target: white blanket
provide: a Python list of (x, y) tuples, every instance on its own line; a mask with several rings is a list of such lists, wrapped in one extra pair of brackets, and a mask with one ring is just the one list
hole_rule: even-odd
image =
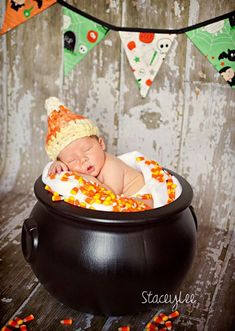
[[(161, 182), (154, 178), (153, 177), (154, 164), (149, 164), (148, 159), (142, 154), (136, 151), (128, 153), (118, 156), (125, 163), (139, 171), (143, 174), (145, 181), (145, 193), (151, 193), (153, 200), (153, 207), (156, 208), (166, 205), (169, 197), (168, 192), (167, 184), (166, 180), (172, 179), (174, 186), (176, 186), (174, 190), (175, 194), (174, 200), (178, 198), (182, 191), (181, 185), (177, 179), (169, 174), (165, 171), (163, 173), (163, 181)], [(45, 167), (43, 171), (42, 178), (43, 183), (50, 187), (52, 192), (57, 192), (61, 199), (66, 201), (71, 195), (71, 190), (79, 185), (78, 180), (71, 176), (65, 181), (60, 180), (67, 172), (61, 172), (60, 174), (56, 174), (55, 178), (50, 178), (48, 175), (48, 171), (50, 166), (53, 162), (49, 162)], [(87, 196), (78, 190), (78, 192), (73, 194), (73, 198), (83, 203), (89, 209), (91, 206), (87, 201)], [(105, 205), (101, 203), (92, 203), (92, 206), (93, 209), (110, 211), (114, 210), (112, 205)]]

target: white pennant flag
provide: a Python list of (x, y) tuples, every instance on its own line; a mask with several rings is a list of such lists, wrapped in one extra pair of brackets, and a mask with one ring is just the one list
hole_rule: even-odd
[(144, 32), (127, 32), (119, 31), (120, 37), (132, 70), (133, 72), (140, 90), (140, 93), (143, 98), (146, 96), (151, 85), (172, 44), (172, 43), (176, 36), (175, 34), (146, 33)]

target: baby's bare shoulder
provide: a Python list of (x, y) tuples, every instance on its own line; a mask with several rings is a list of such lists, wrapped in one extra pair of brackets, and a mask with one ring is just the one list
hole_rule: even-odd
[(122, 175), (129, 178), (130, 177), (132, 178), (136, 176), (141, 175), (137, 170), (131, 167), (124, 162), (122, 160), (115, 156), (110, 154), (108, 154), (107, 163), (107, 171), (114, 171), (118, 174)]
[(126, 164), (114, 155), (110, 154), (107, 153), (106, 158), (106, 167), (105, 171), (107, 175), (109, 175), (115, 172), (115, 174), (120, 175), (124, 174), (126, 168)]
[(120, 160), (116, 157), (110, 154), (106, 154), (106, 159), (105, 164), (102, 170), (102, 173), (98, 176), (101, 177), (97, 179), (99, 179), (105, 184), (109, 186), (113, 192), (117, 194), (121, 194), (123, 191), (123, 187), (124, 177), (125, 167), (121, 160)]

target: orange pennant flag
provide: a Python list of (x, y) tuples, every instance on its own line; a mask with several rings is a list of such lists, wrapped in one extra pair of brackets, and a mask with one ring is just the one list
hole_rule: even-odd
[(57, 2), (55, 1), (57, 0), (9, 0), (8, 2), (2, 28), (1, 27), (0, 34), (3, 34), (14, 28), (20, 24), (23, 23), (32, 17), (40, 13), (47, 8)]

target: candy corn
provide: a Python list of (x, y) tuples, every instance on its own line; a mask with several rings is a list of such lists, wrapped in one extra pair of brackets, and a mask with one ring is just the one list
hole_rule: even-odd
[(163, 313), (160, 313), (159, 316), (162, 320), (164, 322), (168, 320), (170, 318), (168, 316)]
[(14, 328), (19, 328), (19, 326), (17, 322), (18, 321), (13, 320), (10, 320), (8, 323), (8, 325)]
[(13, 330), (7, 327), (8, 326), (3, 326), (1, 329), (1, 331), (11, 331)]
[[(165, 322), (165, 327), (166, 325), (167, 330), (172, 330), (172, 322), (168, 320), (168, 321)], [(169, 316), (168, 315), (168, 317), (169, 317)]]
[(25, 323), (29, 322), (33, 320), (35, 319), (33, 318), (35, 318), (33, 314), (30, 314), (30, 315), (24, 318), (23, 321)]
[(17, 322), (18, 326), (19, 325), (23, 324), (23, 320), (21, 318), (17, 317), (13, 319)]
[(130, 326), (122, 326), (118, 328), (118, 331), (130, 331), (131, 330)]
[(73, 187), (70, 193), (75, 195), (75, 193), (76, 195), (79, 189), (78, 187), (74, 187), (74, 189)]
[(136, 161), (139, 162), (144, 160), (144, 157), (136, 157)]
[(153, 324), (152, 322), (148, 322), (146, 326), (145, 327), (144, 331), (157, 331), (160, 329), (156, 326), (158, 325)]
[(50, 192), (53, 193), (53, 191), (50, 186), (46, 185), (45, 184), (45, 189)]
[[(172, 330), (173, 325), (171, 320), (170, 322), (170, 320), (179, 316), (179, 312), (177, 311), (175, 311), (168, 315), (167, 315), (163, 313), (158, 314), (153, 317), (151, 321), (147, 324), (144, 330), (145, 331), (155, 331), (159, 330), (164, 331)], [(158, 327), (159, 324), (159, 329)]]
[(73, 321), (72, 319), (62, 319), (64, 320), (60, 320), (60, 323), (63, 325), (72, 325)]
[(60, 196), (58, 195), (53, 195), (52, 197), (52, 201), (60, 201), (64, 199)]
[(180, 315), (179, 311), (175, 311), (173, 312), (168, 316), (169, 318), (170, 319), (178, 317)]
[(22, 319), (18, 317), (16, 317), (12, 320), (9, 320), (8, 325), (1, 328), (1, 331), (12, 331), (13, 329), (17, 329), (21, 331), (27, 331), (27, 326), (24, 324), (22, 323), (27, 323), (33, 320), (34, 320), (34, 318), (33, 314), (31, 314)]

